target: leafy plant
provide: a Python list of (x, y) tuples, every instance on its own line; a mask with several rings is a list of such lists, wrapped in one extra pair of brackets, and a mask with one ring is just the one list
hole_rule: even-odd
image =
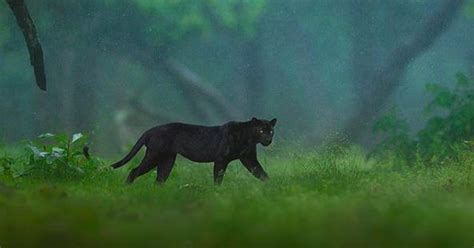
[(470, 149), (470, 145), (474, 138), (474, 85), (463, 73), (457, 73), (456, 78), (455, 87), (452, 89), (436, 84), (428, 84), (425, 89), (433, 95), (432, 101), (426, 106), (425, 111), (433, 117), (428, 119), (426, 126), (419, 131), (415, 138), (411, 138), (408, 134), (408, 128), (405, 122), (397, 118), (396, 114), (392, 112), (379, 120), (374, 127), (374, 131), (385, 134), (385, 138), (380, 144), (379, 149), (386, 151), (390, 149), (410, 161), (416, 158), (420, 158), (425, 161), (433, 162), (442, 161), (448, 159), (455, 159), (458, 154), (463, 150)]
[(149, 17), (150, 22), (146, 24), (146, 35), (153, 45), (169, 45), (181, 42), (194, 35), (204, 35), (209, 33), (214, 28), (221, 28), (223, 27), (246, 37), (252, 36), (255, 32), (256, 23), (266, 4), (265, 0), (242, 1), (238, 0), (229, 0), (225, 1), (213, 0), (197, 0), (193, 1), (179, 0), (138, 0), (133, 3)]
[(71, 138), (64, 134), (58, 135), (46, 133), (39, 136), (37, 140), (30, 142), (25, 148), (28, 159), (25, 164), (26, 164), (25, 169), (21, 175), (56, 176), (65, 177), (63, 176), (75, 177), (84, 175), (88, 172), (97, 168), (101, 163), (100, 161), (94, 158), (91, 159), (86, 157), (83, 151), (85, 148), (88, 141), (87, 137), (80, 133), (73, 134)]
[(14, 164), (15, 160), (14, 158), (6, 154), (0, 157), (0, 174), (6, 174), (11, 175), (11, 166)]
[(389, 155), (386, 153), (393, 153), (395, 150), (395, 157), (401, 161), (407, 163), (415, 158), (413, 152), (416, 148), (416, 142), (412, 139), (408, 133), (409, 130), (408, 125), (406, 122), (398, 117), (395, 110), (393, 110), (386, 115), (380, 118), (375, 124), (373, 128), (373, 132), (384, 136), (383, 140), (381, 141), (370, 155), (379, 154)]
[(461, 146), (464, 141), (470, 141), (474, 139), (474, 90), (473, 83), (461, 72), (456, 75), (457, 80), (454, 90), (434, 84), (427, 85), (427, 90), (435, 96), (425, 110), (431, 113), (436, 110), (442, 110), (445, 114), (441, 116), (437, 115), (429, 119), (425, 127), (418, 134), (418, 138), (420, 146), (425, 148), (422, 153), (426, 157), (450, 157)]

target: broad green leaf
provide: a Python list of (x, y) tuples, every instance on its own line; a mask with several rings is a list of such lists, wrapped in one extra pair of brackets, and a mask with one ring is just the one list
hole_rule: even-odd
[(64, 153), (65, 149), (58, 147), (53, 147), (52, 150), (52, 152), (60, 153)]
[(82, 138), (83, 136), (83, 134), (81, 133), (77, 133), (73, 135), (71, 143), (73, 143)]
[(60, 158), (65, 157), (65, 149), (64, 149), (57, 147), (53, 147), (51, 152), (50, 157)]
[(34, 146), (30, 145), (28, 145), (28, 146), (35, 156), (44, 158), (45, 157), (50, 153), (43, 151), (42, 151), (38, 148)]
[(48, 138), (56, 136), (55, 135), (51, 133), (45, 133), (40, 135), (39, 134), (38, 138)]

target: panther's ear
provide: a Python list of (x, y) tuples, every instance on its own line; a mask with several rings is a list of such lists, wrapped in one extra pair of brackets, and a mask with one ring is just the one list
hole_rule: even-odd
[(258, 123), (258, 119), (254, 117), (251, 119), (252, 124), (253, 123), (254, 124)]
[(277, 119), (275, 118), (271, 120), (270, 123), (272, 126), (275, 126), (277, 121)]

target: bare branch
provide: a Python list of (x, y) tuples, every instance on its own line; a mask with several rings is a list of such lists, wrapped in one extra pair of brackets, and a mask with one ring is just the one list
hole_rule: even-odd
[(129, 101), (130, 106), (136, 111), (142, 114), (151, 120), (156, 122), (157, 121), (170, 122), (179, 121), (180, 119), (179, 117), (174, 115), (167, 112), (155, 110), (153, 112), (147, 109), (138, 98), (131, 98)]
[(201, 98), (193, 100), (196, 104), (190, 107), (195, 111), (199, 110), (198, 116), (205, 120), (209, 119), (205, 108), (204, 110), (204, 101), (212, 104), (223, 117), (229, 120), (232, 119), (237, 119), (243, 115), (216, 89), (210, 84), (201, 79), (197, 74), (184, 65), (172, 59), (165, 59), (152, 55), (153, 48), (146, 46), (135, 46), (130, 43), (122, 44), (118, 45), (112, 41), (104, 40), (102, 44), (106, 50), (112, 50), (121, 56), (127, 57), (139, 63), (150, 72), (155, 71), (161, 68), (173, 77), (177, 79), (176, 82), (178, 84), (179, 88), (186, 92), (186, 96), (194, 98)]
[(208, 83), (205, 83), (198, 75), (182, 64), (177, 61), (172, 59), (168, 59), (163, 63), (165, 70), (172, 75), (173, 75), (178, 79), (177, 82), (184, 88), (203, 96), (219, 110), (226, 118), (231, 119), (238, 119), (242, 114), (235, 108), (230, 104), (224, 96)]

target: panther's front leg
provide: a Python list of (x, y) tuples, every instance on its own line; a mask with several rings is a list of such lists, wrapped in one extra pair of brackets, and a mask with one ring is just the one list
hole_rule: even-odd
[(253, 153), (249, 154), (244, 157), (240, 158), (240, 160), (245, 167), (256, 177), (263, 181), (267, 180), (268, 176), (261, 165), (257, 159), (256, 154), (257, 153)]
[(214, 181), (215, 185), (219, 185), (222, 183), (223, 177), (227, 168), (229, 161), (223, 160), (216, 160), (214, 163), (214, 168), (213, 172), (214, 176)]

